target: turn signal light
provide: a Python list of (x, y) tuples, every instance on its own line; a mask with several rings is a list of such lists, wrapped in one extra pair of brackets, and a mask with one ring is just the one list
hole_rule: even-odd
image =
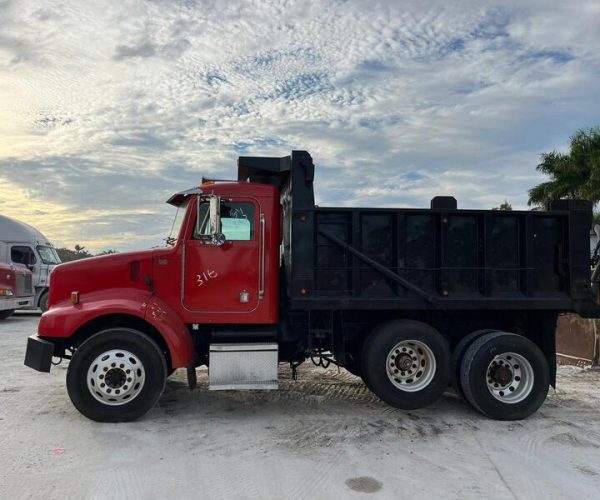
[(71, 292), (71, 301), (74, 305), (79, 303), (80, 301), (80, 296), (78, 291), (75, 291)]
[(0, 288), (0, 296), (13, 296), (14, 294), (12, 290), (8, 289)]

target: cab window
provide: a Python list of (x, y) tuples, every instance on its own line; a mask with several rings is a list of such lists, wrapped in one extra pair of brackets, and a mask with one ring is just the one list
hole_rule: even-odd
[(25, 265), (32, 265), (36, 263), (36, 258), (32, 248), (27, 246), (13, 246), (11, 249), (11, 259), (13, 263)]
[[(249, 241), (254, 239), (254, 233), (255, 209), (253, 203), (243, 202), (221, 202), (220, 212), (221, 214), (221, 231), (225, 236), (227, 241)], [(210, 233), (209, 223), (207, 213), (209, 207), (208, 203), (201, 203), (199, 212), (200, 230), (198, 234), (194, 233), (194, 239), (198, 239), (199, 235), (206, 235)]]

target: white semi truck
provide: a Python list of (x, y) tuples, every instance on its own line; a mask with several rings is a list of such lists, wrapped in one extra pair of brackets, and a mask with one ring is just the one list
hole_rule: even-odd
[(54, 247), (42, 233), (35, 228), (22, 222), (0, 215), (0, 262), (17, 266), (25, 266), (31, 271), (35, 297), (33, 307), (38, 307), (44, 311), (48, 310), (48, 293), (50, 281), (50, 272), (57, 265), (61, 263), (60, 259)]

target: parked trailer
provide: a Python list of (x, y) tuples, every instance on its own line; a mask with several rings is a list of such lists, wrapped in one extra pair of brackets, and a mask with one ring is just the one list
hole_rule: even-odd
[(277, 363), (290, 362), (293, 374), (307, 358), (319, 364), (336, 363), (363, 379), (369, 389), (395, 408), (414, 409), (433, 403), (452, 382), (457, 393), (480, 412), (494, 419), (522, 419), (536, 411), (545, 399), (549, 385), (555, 383), (555, 328), (558, 313), (572, 310), (588, 317), (597, 316), (598, 308), (591, 293), (589, 243), (591, 205), (586, 201), (560, 200), (542, 212), (461, 210), (453, 197), (434, 197), (430, 209), (321, 208), (314, 204), (314, 164), (308, 152), (296, 151), (284, 158), (239, 157), (237, 181), (227, 182), (204, 181), (200, 186), (175, 194), (167, 201), (178, 208), (168, 248), (93, 258), (60, 266), (53, 271), (49, 311), (42, 316), (37, 335), (29, 337), (25, 364), (40, 371), (50, 371), (52, 355), (70, 359), (66, 385), (73, 404), (87, 417), (102, 421), (130, 421), (146, 413), (159, 399), (170, 371), (186, 367), (190, 389), (196, 385), (196, 366), (209, 366), (209, 389), (277, 388)]
[(21, 267), (0, 263), (0, 320), (3, 320), (11, 316), (15, 310), (33, 307), (35, 297), (32, 284), (32, 274), (28, 269)]

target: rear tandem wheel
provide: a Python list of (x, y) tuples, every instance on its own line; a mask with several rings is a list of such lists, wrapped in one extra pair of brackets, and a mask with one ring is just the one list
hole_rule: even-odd
[(362, 372), (365, 383), (374, 393), (387, 403), (397, 408), (409, 410), (425, 407), (437, 400), (442, 394), (448, 385), (451, 373), (450, 364), (450, 352), (447, 342), (437, 330), (426, 324), (417, 321), (403, 319), (391, 321), (376, 327), (366, 339), (362, 355)]
[(531, 415), (543, 404), (549, 388), (550, 374), (548, 363), (543, 353), (535, 344), (525, 337), (510, 333), (496, 331), (483, 335), (472, 343), (465, 353), (460, 367), (460, 380), (462, 389), (468, 402), (476, 409), (488, 417), (499, 420), (516, 420), (523, 419)]

